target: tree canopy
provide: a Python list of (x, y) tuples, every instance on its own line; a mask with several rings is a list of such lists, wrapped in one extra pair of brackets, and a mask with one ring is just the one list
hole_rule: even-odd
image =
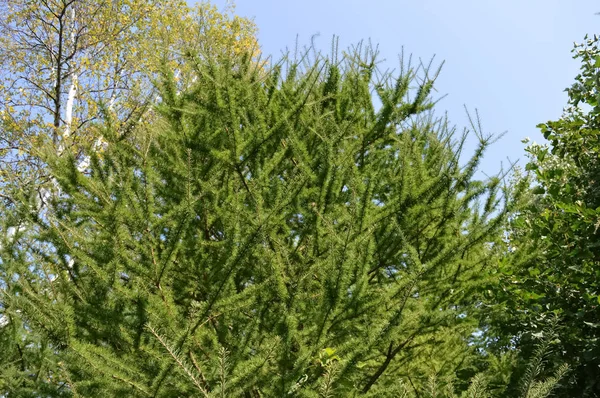
[(521, 349), (531, 351), (536, 339), (540, 337), (544, 328), (558, 320), (556, 327), (559, 331), (553, 352), (552, 363), (571, 363), (574, 373), (564, 396), (595, 396), (600, 393), (599, 375), (600, 351), (598, 344), (600, 321), (600, 242), (598, 231), (600, 224), (600, 118), (599, 96), (600, 51), (598, 37), (587, 39), (574, 47), (574, 58), (581, 62), (581, 69), (572, 87), (568, 89), (569, 101), (561, 119), (538, 125), (550, 145), (532, 144), (528, 146), (529, 162), (525, 168), (531, 173), (522, 180), (533, 185), (533, 197), (530, 205), (522, 209), (514, 219), (510, 231), (510, 243), (513, 253), (507, 257), (503, 270), (505, 274), (498, 328), (504, 345), (517, 336)]
[[(33, 356), (20, 372), (24, 360), (15, 348), (14, 383), (31, 384), (31, 371), (49, 389), (62, 389), (88, 396), (101, 393), (116, 396), (174, 396), (212, 393), (278, 396), (293, 393), (311, 397), (325, 381), (340, 394), (364, 393), (391, 394), (402, 379), (432, 366), (438, 376), (451, 376), (469, 356), (468, 338), (477, 326), (473, 321), (479, 289), (495, 259), (502, 226), (515, 201), (497, 177), (481, 182), (472, 177), (491, 138), (478, 134), (479, 146), (465, 166), (460, 161), (465, 135), (456, 136), (445, 120), (434, 117), (430, 95), (436, 71), (406, 64), (399, 75), (378, 72), (376, 52), (361, 47), (346, 55), (282, 61), (265, 72), (250, 56), (215, 59), (202, 56), (193, 57), (194, 83), (181, 92), (171, 69), (165, 65), (155, 126), (140, 126), (131, 136), (120, 132), (110, 118), (94, 126), (109, 144), (101, 155), (91, 150), (89, 168), (80, 170), (75, 152), (47, 152), (47, 161), (60, 188), (44, 213), (19, 209), (35, 227), (4, 248), (5, 311), (13, 328), (28, 336), (34, 330), (37, 342), (28, 346)], [(418, 377), (413, 382), (418, 390), (427, 383)], [(373, 92), (384, 105), (374, 108)]]
[(141, 122), (150, 122), (152, 117), (147, 113), (157, 99), (154, 84), (164, 63), (176, 72), (179, 86), (183, 87), (189, 83), (190, 71), (186, 70), (182, 61), (184, 53), (200, 50), (209, 57), (248, 52), (258, 55), (258, 46), (255, 39), (256, 27), (251, 21), (233, 15), (230, 8), (222, 13), (206, 2), (190, 8), (184, 0), (108, 0), (94, 1), (82, 0), (16, 1), (11, 0), (0, 3), (0, 25), (3, 33), (0, 42), (0, 124), (0, 184), (8, 190), (8, 185), (22, 186), (36, 184), (50, 189), (38, 149), (50, 141), (58, 153), (69, 147), (81, 153), (85, 147), (93, 146), (98, 151), (106, 146), (104, 138), (91, 126), (109, 113), (120, 131), (126, 131)]
[[(346, 397), (350, 396), (394, 397), (592, 397), (598, 395), (599, 266), (600, 188), (599, 178), (600, 50), (596, 36), (575, 47), (575, 58), (583, 63), (562, 118), (539, 126), (550, 145), (530, 144), (525, 172), (514, 167), (487, 178), (478, 173), (481, 159), (497, 137), (484, 133), (477, 113), (469, 115), (469, 129), (459, 130), (436, 111), (435, 85), (440, 69), (402, 57), (397, 71), (382, 70), (377, 49), (363, 43), (340, 52), (334, 39), (330, 55), (311, 48), (277, 59), (261, 59), (254, 23), (204, 3), (192, 8), (182, 1), (143, 0), (8, 2), (1, 3), (0, 96), (0, 397)], [(467, 139), (476, 144), (472, 153), (466, 153)]]

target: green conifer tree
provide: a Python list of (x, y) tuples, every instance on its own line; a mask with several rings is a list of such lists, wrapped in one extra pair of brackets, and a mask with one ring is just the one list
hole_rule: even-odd
[(7, 324), (0, 329), (2, 364), (0, 391), (19, 396), (236, 397), (398, 396), (404, 385), (425, 394), (431, 382), (420, 375), (433, 372), (438, 379), (455, 374), (474, 354), (468, 342), (475, 329), (481, 289), (496, 261), (502, 227), (516, 200), (497, 176), (482, 182), (473, 178), (481, 157), (491, 141), (475, 125), (479, 146), (466, 162), (463, 151), (466, 135), (457, 136), (446, 120), (434, 117), (431, 93), (438, 71), (404, 63), (398, 75), (378, 70), (375, 50), (360, 46), (345, 54), (326, 57), (308, 52), (298, 59), (285, 59), (270, 67), (260, 67), (248, 57), (209, 59), (189, 56), (198, 76), (190, 89), (180, 93), (169, 70), (165, 70), (156, 125), (119, 136), (109, 117), (97, 127), (109, 143), (102, 155), (90, 150), (91, 166), (82, 172), (68, 150), (59, 157), (48, 150), (47, 161), (61, 189), (42, 214), (32, 209), (25, 194), (15, 209), (32, 227), (1, 244), (2, 314)]

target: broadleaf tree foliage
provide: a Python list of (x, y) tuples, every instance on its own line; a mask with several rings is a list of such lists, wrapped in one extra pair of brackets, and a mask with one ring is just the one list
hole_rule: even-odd
[[(19, 396), (353, 396), (399, 396), (405, 387), (419, 396), (426, 396), (436, 381), (456, 374), (475, 354), (468, 341), (476, 330), (482, 290), (502, 253), (502, 229), (522, 192), (505, 189), (501, 176), (478, 181), (473, 175), (491, 140), (474, 124), (478, 147), (466, 161), (462, 150), (467, 134), (457, 135), (445, 119), (434, 116), (432, 93), (438, 70), (403, 62), (398, 73), (379, 71), (377, 53), (370, 46), (359, 46), (344, 53), (324, 56), (310, 52), (262, 67), (250, 52), (212, 56), (203, 48), (185, 55), (185, 66), (192, 74), (184, 88), (178, 82), (178, 72), (167, 62), (163, 62), (159, 102), (153, 124), (139, 124), (128, 133), (119, 128), (117, 116), (109, 113), (90, 124), (90, 130), (108, 142), (102, 154), (88, 147), (89, 167), (81, 170), (79, 148), (40, 151), (58, 188), (42, 212), (31, 204), (34, 193), (22, 188), (12, 212), (33, 227), (2, 242), (2, 313), (6, 320), (0, 334), (3, 370), (0, 379), (0, 391)], [(470, 392), (484, 387), (481, 379), (474, 379)]]
[(510, 347), (515, 340), (523, 352), (530, 352), (546, 326), (556, 323), (553, 355), (549, 361), (554, 364), (567, 363), (571, 365), (572, 377), (560, 393), (570, 397), (594, 397), (600, 394), (600, 275), (600, 138), (600, 45), (596, 36), (574, 46), (574, 57), (582, 64), (574, 83), (568, 90), (569, 100), (561, 118), (538, 126), (549, 143), (545, 145), (533, 143), (528, 146), (529, 162), (526, 167), (530, 174), (523, 177), (521, 183), (532, 183), (535, 187), (530, 205), (519, 212), (511, 223), (509, 243), (513, 249), (503, 263), (504, 279), (497, 296), (499, 306), (491, 335), (498, 339), (500, 346)]
[[(156, 100), (153, 81), (157, 78), (161, 65), (167, 63), (177, 74), (180, 88), (189, 83), (190, 74), (182, 62), (182, 54), (200, 49), (209, 56), (258, 51), (255, 38), (256, 29), (252, 22), (232, 15), (230, 8), (222, 12), (204, 2), (192, 8), (181, 0), (58, 0), (36, 1), (5, 0), (0, 3), (0, 25), (3, 33), (0, 39), (0, 132), (0, 183), (7, 190), (9, 185), (21, 187), (34, 184), (51, 191), (38, 148), (50, 141), (58, 153), (68, 147), (76, 153), (84, 169), (88, 162), (81, 154), (89, 146), (101, 152), (107, 142), (90, 125), (110, 114), (117, 129), (125, 132), (141, 122), (150, 122), (152, 118), (148, 111)], [(12, 198), (9, 192), (5, 192), (5, 200)], [(42, 200), (50, 192), (41, 192)]]

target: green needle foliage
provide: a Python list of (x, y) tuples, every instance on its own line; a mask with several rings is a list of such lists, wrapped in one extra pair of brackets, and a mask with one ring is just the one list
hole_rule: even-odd
[[(476, 354), (468, 342), (477, 325), (476, 317), (482, 289), (498, 259), (504, 223), (521, 195), (503, 188), (501, 176), (480, 181), (473, 178), (481, 157), (492, 140), (476, 129), (477, 148), (469, 159), (462, 153), (467, 134), (456, 136), (445, 119), (433, 116), (431, 94), (438, 70), (403, 62), (397, 74), (379, 71), (376, 51), (362, 45), (344, 54), (326, 57), (308, 52), (295, 59), (286, 59), (269, 67), (260, 67), (248, 57), (206, 60), (189, 56), (196, 73), (195, 84), (180, 93), (169, 69), (160, 84), (162, 100), (154, 126), (119, 136), (109, 118), (97, 127), (109, 143), (104, 153), (90, 152), (90, 167), (80, 172), (75, 154), (47, 157), (59, 190), (43, 213), (32, 210), (25, 199), (11, 210), (29, 218), (30, 229), (2, 242), (2, 313), (9, 323), (0, 330), (4, 372), (0, 378), (0, 390), (17, 396), (206, 397), (262, 397), (401, 396), (402, 385), (426, 394), (430, 372), (440, 378), (452, 376)], [(479, 391), (482, 381), (476, 378), (471, 391)]]

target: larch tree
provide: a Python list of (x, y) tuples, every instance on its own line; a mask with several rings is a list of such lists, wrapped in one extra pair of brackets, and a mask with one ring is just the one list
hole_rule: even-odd
[(138, 124), (128, 132), (119, 128), (110, 115), (90, 123), (89, 133), (104, 137), (108, 144), (102, 153), (91, 151), (88, 169), (80, 169), (77, 148), (43, 151), (43, 160), (59, 189), (42, 213), (30, 205), (33, 193), (23, 188), (14, 212), (34, 226), (29, 238), (2, 241), (3, 315), (11, 322), (0, 331), (4, 369), (0, 390), (23, 396), (244, 396), (397, 396), (406, 385), (419, 396), (426, 396), (430, 383), (419, 375), (432, 370), (439, 379), (453, 375), (468, 362), (482, 291), (501, 253), (502, 228), (521, 193), (504, 189), (501, 175), (481, 181), (473, 177), (491, 139), (474, 124), (478, 148), (464, 163), (463, 146), (467, 135), (457, 135), (444, 118), (434, 117), (431, 95), (437, 71), (403, 63), (398, 75), (378, 70), (376, 53), (368, 46), (328, 57), (306, 55), (261, 68), (249, 52), (212, 54), (212, 48), (201, 47), (181, 58), (190, 82), (181, 87), (179, 71), (163, 61), (160, 98), (152, 125)]

